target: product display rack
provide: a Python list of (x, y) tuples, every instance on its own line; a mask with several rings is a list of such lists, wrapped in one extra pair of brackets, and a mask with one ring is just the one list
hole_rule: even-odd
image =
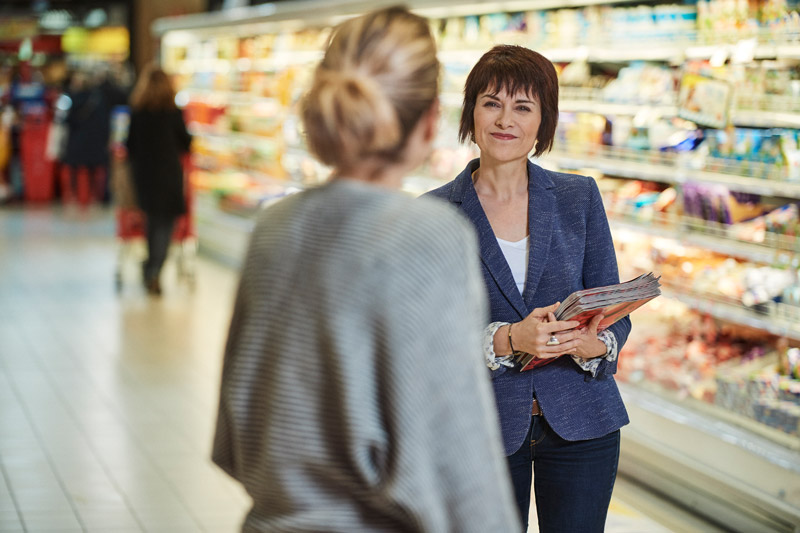
[(709, 164), (715, 171), (691, 168), (693, 163), (686, 154), (677, 154), (654, 152), (607, 146), (579, 146), (571, 145), (568, 152), (558, 147), (545, 157), (543, 164), (566, 169), (594, 168), (610, 175), (675, 184), (690, 182), (712, 184), (721, 184), (742, 192), (795, 199), (800, 199), (800, 181), (791, 181), (784, 179), (779, 170), (769, 165), (758, 163), (751, 164), (760, 172), (772, 176), (767, 179), (742, 176), (740, 171), (727, 160), (717, 160), (706, 158)]
[(701, 223), (692, 218), (664, 217), (646, 221), (638, 221), (634, 213), (609, 211), (608, 215), (613, 231), (626, 230), (674, 240), (683, 244), (707, 249), (722, 254), (745, 258), (756, 263), (774, 264), (788, 261), (792, 255), (800, 251), (800, 241), (795, 237), (772, 237), (761, 243), (748, 242), (731, 237), (724, 225), (707, 222)]
[[(210, 149), (196, 156), (207, 177), (222, 176), (224, 185), (200, 192), (197, 211), (200, 246), (235, 266), (243, 255), (258, 206), (324, 179), (325, 169), (311, 162), (302, 142), (295, 103), (314, 63), (321, 58), (321, 41), (302, 34), (305, 29), (327, 28), (345, 18), (392, 2), (326, 2), (311, 0), (262, 5), (240, 10), (156, 21), (154, 32), (162, 38), (162, 62), (181, 82), (179, 97), (186, 102), (202, 102), (211, 109), (281, 104), (282, 134), (258, 133), (196, 121), (190, 126), (194, 135)], [(800, 438), (722, 408), (644, 381), (619, 383), (633, 422), (623, 430), (621, 471), (730, 528), (740, 531), (795, 531), (800, 521)], [(733, 191), (795, 201), (800, 199), (800, 180), (790, 179), (784, 170), (758, 161), (743, 163), (707, 156), (698, 161), (694, 154), (557, 141), (553, 151), (537, 163), (549, 168), (657, 183), (679, 189), (686, 184), (723, 185)], [(757, 32), (745, 39), (733, 34), (708, 43), (708, 36), (694, 30), (672, 39), (654, 39), (636, 44), (586, 40), (573, 46), (529, 43), (525, 36), (501, 34), (494, 41), (529, 45), (556, 63), (625, 63), (646, 60), (676, 67), (697, 59), (792, 60), (800, 59), (800, 35)], [(800, 237), (769, 233), (760, 242), (749, 241), (732, 234), (728, 226), (674, 213), (652, 215), (643, 220), (637, 211), (606, 208), (616, 241), (629, 234), (669, 240), (758, 264), (796, 267), (800, 256)], [(664, 277), (664, 299), (683, 302), (687, 307), (725, 322), (787, 338), (795, 346), (800, 345), (800, 314), (796, 306), (772, 302), (749, 308), (736, 299), (697, 290)], [(602, 89), (565, 86), (561, 88), (560, 111), (617, 116), (647, 113), (671, 118), (678, 114), (677, 92), (660, 94), (658, 100), (616, 100)], [(445, 79), (441, 99), (446, 117), (436, 145), (455, 159), (447, 165), (429, 164), (405, 183), (416, 194), (453, 178), (475, 151), (457, 147), (453, 121), (462, 103), (459, 84)], [(605, 1), (554, 1), (462, 2), (439, 0), (406, 2), (414, 11), (438, 21), (457, 17), (605, 6)], [(800, 98), (743, 93), (733, 95), (730, 120), (735, 126), (800, 129)], [(248, 58), (225, 57), (232, 45), (219, 43), (217, 58), (172, 56), (172, 47), (191, 49), (217, 39), (226, 41), (272, 35), (268, 56)], [(459, 41), (451, 36), (440, 40), (440, 58), (445, 68), (464, 74), (492, 42)], [(262, 90), (257, 75), (276, 76), (291, 69), (292, 89)], [(282, 170), (264, 170), (258, 151), (274, 154)], [(235, 198), (260, 187), (265, 189), (243, 204)], [(637, 6), (634, 1), (614, 2), (613, 6)], [(238, 157), (217, 155), (227, 150)]]
[[(800, 100), (793, 98), (783, 98), (775, 96), (770, 99), (749, 97), (742, 95), (733, 104), (732, 122), (738, 126), (800, 128)], [(668, 104), (660, 104), (647, 102), (637, 103), (618, 103), (608, 100), (602, 90), (571, 87), (561, 88), (559, 107), (561, 111), (597, 113), (607, 115), (633, 115), (643, 110), (665, 116), (676, 116), (679, 111), (674, 103)], [(677, 94), (663, 95), (663, 101), (677, 102)]]

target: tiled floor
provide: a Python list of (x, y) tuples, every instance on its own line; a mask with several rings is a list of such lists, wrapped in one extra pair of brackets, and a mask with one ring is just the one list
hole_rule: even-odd
[[(193, 290), (176, 279), (174, 267), (166, 271), (165, 295), (159, 299), (147, 297), (140, 286), (135, 261), (127, 265), (120, 294), (113, 289), (117, 247), (112, 216), (108, 210), (21, 209), (0, 207), (0, 532), (203, 532), (234, 533), (249, 503), (241, 490), (208, 460), (216, 406), (221, 355), (236, 281), (236, 273), (211, 261), (197, 260), (197, 287)], [(607, 530), (612, 533), (669, 532), (630, 503), (643, 500), (634, 487), (621, 479), (616, 494), (627, 495), (627, 501), (615, 496)]]

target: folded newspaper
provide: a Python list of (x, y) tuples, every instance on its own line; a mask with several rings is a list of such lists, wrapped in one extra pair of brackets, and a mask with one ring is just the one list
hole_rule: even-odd
[[(590, 288), (574, 292), (563, 301), (554, 314), (557, 320), (562, 321), (572, 320), (579, 322), (578, 328), (586, 327), (595, 316), (603, 313), (604, 317), (599, 323), (597, 331), (600, 332), (648, 302), (661, 294), (659, 277), (655, 277), (652, 272), (638, 277), (626, 282), (608, 286)], [(557, 358), (543, 359), (537, 359), (531, 354), (523, 353), (515, 359), (523, 372), (547, 364)]]

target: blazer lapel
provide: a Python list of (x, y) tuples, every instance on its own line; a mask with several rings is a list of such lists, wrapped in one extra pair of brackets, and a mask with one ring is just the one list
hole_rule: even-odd
[(528, 315), (528, 310), (524, 300), (518, 289), (509, 266), (502, 252), (489, 222), (481, 205), (472, 181), (472, 173), (479, 165), (479, 160), (475, 159), (467, 165), (464, 171), (456, 178), (450, 198), (452, 202), (461, 204), (461, 208), (475, 226), (478, 235), (482, 261), (500, 289), (500, 291), (522, 318)]
[(553, 230), (553, 217), (555, 209), (555, 198), (551, 190), (554, 184), (547, 171), (528, 161), (529, 185), (529, 255), (527, 275), (523, 298), (528, 308), (532, 310), (534, 308), (533, 301), (534, 295), (548, 258)]

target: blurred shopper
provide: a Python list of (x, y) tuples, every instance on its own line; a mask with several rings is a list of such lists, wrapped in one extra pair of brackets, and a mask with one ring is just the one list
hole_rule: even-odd
[(44, 86), (35, 80), (29, 63), (21, 62), (12, 66), (9, 70), (9, 77), (10, 83), (7, 97), (8, 113), (4, 113), (3, 121), (10, 126), (10, 136), (11, 152), (7, 171), (9, 186), (7, 200), (22, 200), (24, 195), (25, 179), (22, 160), (23, 146), (23, 135), (27, 117), (41, 111), (44, 106)]
[[(460, 141), (473, 140), (481, 152), (454, 181), (430, 193), (457, 205), (478, 229), (484, 278), (490, 299), (491, 322), (484, 331), (486, 356), (492, 375), (505, 449), (513, 480), (518, 508), (524, 523), (528, 522), (532, 469), (540, 532), (602, 532), (617, 471), (621, 427), (629, 420), (613, 377), (618, 352), (627, 338), (631, 325), (627, 317), (597, 335), (598, 316), (583, 331), (574, 329), (578, 322), (556, 322), (553, 313), (570, 292), (619, 282), (615, 253), (599, 190), (592, 178), (548, 171), (528, 161), (529, 153), (538, 156), (551, 149), (558, 119), (558, 79), (553, 65), (540, 54), (519, 46), (495, 46), (479, 60), (468, 76), (460, 125)], [(570, 355), (524, 373), (514, 366), (511, 352), (526, 352), (542, 359)]]
[(127, 145), (133, 181), (139, 207), (146, 214), (148, 257), (143, 266), (144, 282), (149, 293), (156, 295), (161, 294), (160, 273), (167, 256), (175, 223), (180, 216), (186, 212), (183, 170), (181, 157), (189, 151), (191, 140), (180, 111), (175, 104), (175, 93), (166, 72), (154, 66), (149, 66), (141, 74), (131, 94), (131, 114)]
[(311, 151), (334, 171), (327, 184), (293, 195), (268, 208), (257, 223), (244, 267), (225, 354), (219, 415), (213, 454), (214, 461), (244, 485), (254, 504), (242, 527), (246, 532), (342, 532), (393, 531), (442, 532), (508, 532), (519, 528), (480, 348), (484, 293), (479, 277), (474, 232), (460, 215), (437, 202), (415, 199), (397, 190), (404, 175), (420, 164), (430, 151), (437, 127), (439, 66), (427, 21), (401, 8), (390, 8), (349, 20), (336, 29), (303, 103), (303, 119)]
[(4, 202), (11, 197), (11, 191), (7, 174), (12, 158), (13, 145), (12, 144), (12, 131), (14, 119), (14, 113), (13, 108), (9, 105), (4, 105), (0, 104), (0, 203)]
[(66, 140), (63, 152), (61, 173), (62, 197), (67, 203), (76, 196), (83, 205), (93, 201), (107, 201), (107, 190), (109, 155), (110, 117), (113, 108), (125, 102), (124, 94), (107, 80), (105, 73), (90, 74), (84, 71), (77, 71), (71, 76), (70, 87), (68, 92), (69, 106), (64, 123), (66, 127)]

